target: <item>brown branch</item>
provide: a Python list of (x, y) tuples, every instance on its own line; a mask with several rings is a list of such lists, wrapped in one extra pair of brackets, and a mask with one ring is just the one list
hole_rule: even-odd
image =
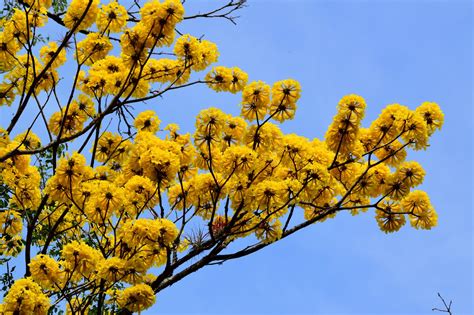
[(200, 269), (205, 266), (213, 260), (217, 254), (225, 248), (224, 242), (222, 239), (211, 251), (211, 252), (196, 263), (195, 263), (173, 276), (164, 279), (160, 282), (154, 282), (152, 287), (155, 293), (157, 293), (165, 288), (170, 286), (190, 274)]

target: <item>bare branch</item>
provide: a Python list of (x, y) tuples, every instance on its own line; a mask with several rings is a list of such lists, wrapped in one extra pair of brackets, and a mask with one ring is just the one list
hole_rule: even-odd
[(239, 16), (233, 16), (232, 13), (247, 6), (246, 4), (247, 0), (232, 0), (228, 2), (228, 3), (221, 7), (206, 13), (201, 13), (189, 16), (184, 17), (184, 20), (187, 20), (199, 18), (222, 18), (226, 19), (235, 25), (237, 24), (235, 20), (239, 18)]
[(451, 308), (452, 304), (452, 300), (449, 301), (449, 304), (447, 303), (446, 302), (444, 298), (443, 298), (439, 292), (438, 292), (437, 296), (441, 299), (442, 303), (443, 301), (444, 309), (433, 308), (432, 311), (442, 312), (447, 313), (450, 315), (452, 315), (452, 311)]

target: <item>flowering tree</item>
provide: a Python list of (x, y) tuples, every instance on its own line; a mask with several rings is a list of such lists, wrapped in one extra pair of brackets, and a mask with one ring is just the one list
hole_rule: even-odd
[[(340, 211), (350, 211), (353, 215), (372, 210), (379, 228), (386, 233), (397, 232), (408, 220), (415, 229), (429, 229), (437, 224), (437, 217), (426, 192), (412, 189), (423, 182), (425, 171), (416, 161), (406, 161), (408, 150), (427, 149), (429, 137), (443, 124), (443, 115), (437, 104), (428, 101), (413, 109), (397, 104), (388, 105), (366, 129), (361, 126), (366, 104), (358, 94), (341, 97), (334, 118), (322, 140), (282, 133), (278, 125), (294, 117), (301, 89), (297, 81), (290, 79), (275, 82), (272, 86), (260, 81), (249, 82), (247, 73), (236, 67), (210, 66), (218, 61), (219, 52), (215, 43), (178, 32), (176, 27), (183, 19), (222, 18), (234, 22), (233, 12), (244, 6), (244, 0), (231, 0), (206, 13), (186, 15), (182, 0), (133, 1), (126, 6), (115, 1), (100, 5), (98, 0), (74, 0), (70, 2), (45, 0), (6, 1), (9, 17), (2, 19), (0, 37), (0, 112), (13, 114), (7, 129), (0, 128), (0, 251), (5, 295), (0, 310), (1, 314), (46, 314), (64, 309), (71, 314), (131, 313), (145, 310), (154, 304), (156, 294), (203, 267), (249, 255), (300, 230), (333, 217)], [(205, 84), (216, 92), (241, 93), (241, 115), (236, 117), (215, 108), (204, 109), (196, 118), (196, 129), (193, 135), (180, 132), (177, 123), (162, 127), (156, 113), (145, 108), (144, 102), (196, 84)], [(60, 42), (48, 41), (48, 32), (62, 32)], [(23, 264), (22, 274), (16, 279), (15, 267)], [(199, 80), (197, 72), (208, 71)], [(140, 106), (138, 115), (133, 106)], [(112, 116), (112, 123), (104, 123)]]

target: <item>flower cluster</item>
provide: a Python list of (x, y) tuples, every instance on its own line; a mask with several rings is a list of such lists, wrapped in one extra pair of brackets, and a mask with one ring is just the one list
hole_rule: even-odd
[(241, 115), (250, 121), (255, 121), (263, 120), (266, 114), (270, 114), (270, 117), (280, 122), (287, 120), (293, 119), (296, 111), (296, 101), (300, 98), (301, 90), (300, 84), (296, 81), (291, 79), (275, 82), (272, 88), (263, 82), (259, 81), (253, 82), (243, 88), (242, 94)]

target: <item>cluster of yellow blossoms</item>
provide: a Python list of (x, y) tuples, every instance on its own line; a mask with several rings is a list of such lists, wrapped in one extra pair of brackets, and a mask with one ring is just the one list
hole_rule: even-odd
[[(213, 234), (226, 234), (229, 241), (252, 234), (264, 242), (272, 242), (281, 237), (288, 210), (301, 207), (307, 220), (322, 220), (335, 215), (337, 209), (347, 209), (356, 214), (375, 204), (377, 221), (383, 232), (395, 232), (404, 225), (406, 214), (415, 228), (429, 229), (437, 223), (437, 217), (426, 193), (412, 188), (422, 183), (425, 173), (417, 162), (405, 160), (407, 148), (421, 149), (426, 147), (429, 134), (442, 125), (442, 115), (436, 103), (424, 103), (414, 111), (400, 105), (389, 105), (367, 130), (359, 126), (366, 104), (360, 96), (348, 95), (341, 100), (333, 124), (329, 127), (325, 141), (307, 139), (293, 134), (285, 135), (268, 118), (278, 119), (270, 95), (285, 105), (285, 98), (298, 94), (300, 88), (278, 94), (279, 89), (299, 86), (294, 80), (277, 82), (272, 92), (262, 82), (254, 82), (244, 87), (244, 91), (254, 89), (253, 98), (244, 93), (242, 104), (253, 103), (248, 120), (259, 117), (258, 124), (250, 124), (240, 117), (231, 116), (216, 108), (204, 109), (197, 117), (193, 145), (190, 134), (179, 134), (177, 125), (166, 126), (170, 134), (164, 139), (157, 137), (161, 122), (153, 111), (142, 112), (136, 117), (135, 126), (138, 132), (133, 142), (107, 131), (99, 137), (95, 157), (103, 165), (93, 168), (86, 165), (86, 158), (77, 152), (58, 161), (55, 175), (49, 179), (43, 192), (39, 190), (40, 177), (36, 168), (30, 165), (29, 155), (21, 155), (2, 163), (2, 180), (11, 190), (10, 210), (0, 213), (4, 254), (14, 254), (12, 242), (21, 238), (22, 228), (20, 212), (38, 208), (42, 194), (48, 195), (48, 205), (39, 216), (38, 229), (48, 230), (58, 221), (56, 240), (63, 244), (59, 261), (45, 254), (37, 255), (30, 264), (31, 279), (21, 280), (32, 282), (51, 292), (60, 292), (72, 284), (101, 282), (109, 290), (117, 283), (124, 282), (134, 285), (116, 296), (117, 305), (140, 311), (153, 303), (154, 297), (145, 281), (150, 267), (164, 265), (169, 258), (169, 252), (186, 250), (187, 241), (174, 223), (167, 218), (179, 211), (198, 216), (211, 223)], [(12, 142), (4, 133), (1, 155), (19, 145), (33, 147), (41, 146), (35, 134), (20, 135)], [(42, 308), (48, 297), (42, 295), (31, 305), (13, 298), (19, 294), (14, 290), (8, 295), (3, 307)], [(100, 239), (99, 250), (82, 241), (69, 241), (86, 230)], [(220, 201), (230, 200), (230, 207), (220, 207)], [(167, 198), (170, 208), (164, 209), (162, 205)], [(150, 213), (154, 218), (139, 218)]]
[[(76, 138), (86, 133), (88, 123), (95, 124), (97, 138), (91, 148), (91, 164), (81, 149), (56, 160), (51, 174), (36, 166), (31, 155), (55, 146), (42, 147), (41, 139), (30, 129), (11, 138), (9, 131), (0, 128), (0, 191), (7, 198), (5, 207), (0, 209), (0, 256), (16, 256), (26, 247), (30, 258), (26, 277), (14, 282), (0, 307), (1, 314), (47, 314), (53, 299), (66, 301), (68, 313), (85, 313), (97, 295), (107, 295), (107, 303), (139, 313), (155, 302), (154, 269), (177, 262), (179, 253), (197, 251), (205, 240), (227, 243), (253, 234), (263, 245), (279, 240), (291, 226), (293, 214), (311, 222), (322, 221), (343, 210), (356, 214), (374, 207), (377, 224), (384, 233), (398, 231), (408, 220), (416, 229), (429, 229), (437, 224), (437, 215), (425, 191), (412, 190), (423, 182), (425, 172), (418, 162), (406, 161), (407, 149), (427, 149), (429, 137), (443, 125), (443, 114), (437, 104), (428, 101), (413, 110), (399, 104), (388, 105), (367, 129), (361, 126), (366, 106), (365, 99), (356, 95), (347, 95), (340, 100), (336, 113), (323, 141), (281, 132), (279, 123), (293, 119), (301, 93), (300, 83), (292, 79), (278, 81), (271, 86), (261, 81), (248, 82), (248, 74), (236, 67), (214, 66), (201, 82), (218, 92), (241, 93), (240, 116), (230, 115), (217, 108), (207, 108), (197, 115), (194, 135), (181, 133), (177, 124), (160, 127), (161, 121), (153, 110), (144, 110), (136, 116), (127, 133), (99, 129), (104, 116), (120, 109), (131, 99), (138, 102), (189, 82), (192, 71), (202, 71), (218, 60), (219, 53), (214, 43), (185, 34), (175, 40), (175, 25), (184, 19), (184, 8), (179, 0), (149, 1), (138, 10), (141, 18), (128, 28), (129, 12), (116, 1), (100, 6), (99, 0), (72, 0), (62, 20), (75, 42), (74, 59), (78, 66), (72, 93), (68, 101), (47, 119), (41, 111), (50, 139)], [(0, 105), (11, 105), (17, 96), (24, 102), (26, 90), (36, 98), (42, 93), (57, 98), (58, 68), (66, 63), (66, 44), (50, 42), (39, 49), (39, 59), (24, 51), (38, 27), (45, 25), (51, 0), (27, 0), (27, 11), (15, 9), (10, 20), (2, 23), (0, 35), (0, 71), (4, 72), (0, 90)], [(203, 226), (204, 240), (193, 239), (189, 225), (191, 220)], [(154, 49), (173, 45), (173, 58), (155, 58)], [(121, 33), (118, 46), (113, 40), (113, 33)], [(120, 46), (120, 56), (109, 54)]]

